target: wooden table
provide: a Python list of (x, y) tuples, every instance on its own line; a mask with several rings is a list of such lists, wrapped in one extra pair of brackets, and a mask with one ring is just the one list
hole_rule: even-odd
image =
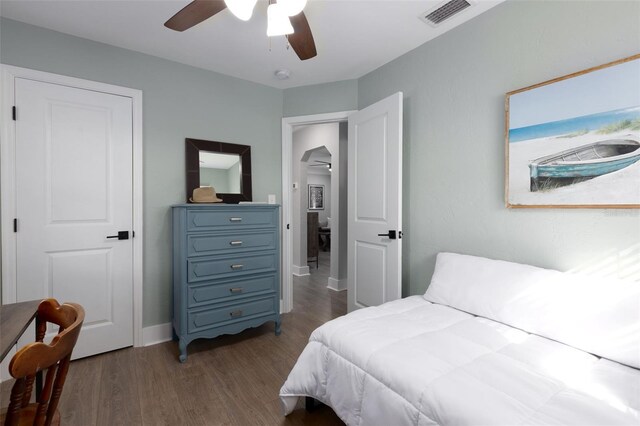
[(41, 300), (32, 300), (30, 301), (8, 304), (0, 306), (0, 362), (4, 359), (11, 349), (14, 346), (36, 316), (38, 306)]

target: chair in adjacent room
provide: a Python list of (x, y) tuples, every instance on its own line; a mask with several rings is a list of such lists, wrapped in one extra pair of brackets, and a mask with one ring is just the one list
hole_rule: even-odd
[[(27, 345), (19, 350), (13, 357), (9, 365), (9, 371), (12, 377), (16, 380), (12, 388), (8, 410), (3, 414), (4, 426), (25, 425), (60, 425), (60, 415), (57, 408), (69, 366), (72, 352), (78, 338), (85, 315), (84, 309), (80, 305), (72, 303), (65, 303), (61, 305), (54, 299), (46, 299), (41, 302), (38, 308), (36, 319), (36, 342)], [(37, 394), (36, 403), (30, 403), (32, 391), (36, 375), (43, 371), (45, 375), (43, 387)], [(43, 343), (47, 328), (47, 322), (58, 326), (59, 330), (50, 343)]]

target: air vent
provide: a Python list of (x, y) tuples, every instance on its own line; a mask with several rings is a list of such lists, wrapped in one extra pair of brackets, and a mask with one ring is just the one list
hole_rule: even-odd
[(451, 0), (434, 9), (427, 11), (420, 16), (421, 20), (433, 26), (437, 26), (439, 24), (472, 5), (471, 1), (467, 0)]

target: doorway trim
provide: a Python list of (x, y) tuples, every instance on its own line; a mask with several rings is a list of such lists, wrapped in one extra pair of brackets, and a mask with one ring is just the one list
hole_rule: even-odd
[(282, 119), (282, 228), (283, 232), (282, 243), (282, 303), (281, 312), (286, 313), (291, 311), (293, 307), (292, 255), (293, 233), (291, 229), (287, 229), (287, 225), (291, 223), (292, 215), (292, 161), (293, 127), (297, 125), (324, 124), (322, 123), (346, 122), (349, 116), (358, 110), (339, 111), (338, 112), (290, 117), (286, 117)]
[(2, 95), (0, 102), (0, 114), (4, 117), (0, 124), (0, 204), (0, 225), (2, 232), (1, 246), (2, 250), (2, 303), (15, 303), (17, 298), (16, 261), (16, 235), (13, 231), (13, 219), (16, 215), (15, 168), (15, 122), (11, 119), (15, 96), (15, 78), (21, 78), (127, 97), (132, 99), (133, 187), (133, 229), (136, 233), (133, 243), (133, 346), (142, 346), (143, 303), (143, 138), (142, 91), (124, 87), (8, 65), (0, 64)]

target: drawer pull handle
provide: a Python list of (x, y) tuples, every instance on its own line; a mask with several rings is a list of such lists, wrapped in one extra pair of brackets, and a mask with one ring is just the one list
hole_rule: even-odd
[(238, 246), (242, 245), (243, 242), (241, 241), (230, 241), (229, 245), (230, 244), (232, 246)]
[(230, 269), (236, 270), (241, 269), (243, 268), (243, 264), (233, 264), (229, 266), (232, 268)]
[(242, 287), (237, 287), (235, 288), (231, 288), (228, 290), (232, 293), (242, 293), (243, 289)]
[(235, 310), (237, 311), (233, 311), (229, 314), (231, 318), (236, 318), (242, 316), (243, 311), (241, 310)]
[(228, 219), (232, 222), (240, 222), (242, 221), (242, 217), (232, 217)]

